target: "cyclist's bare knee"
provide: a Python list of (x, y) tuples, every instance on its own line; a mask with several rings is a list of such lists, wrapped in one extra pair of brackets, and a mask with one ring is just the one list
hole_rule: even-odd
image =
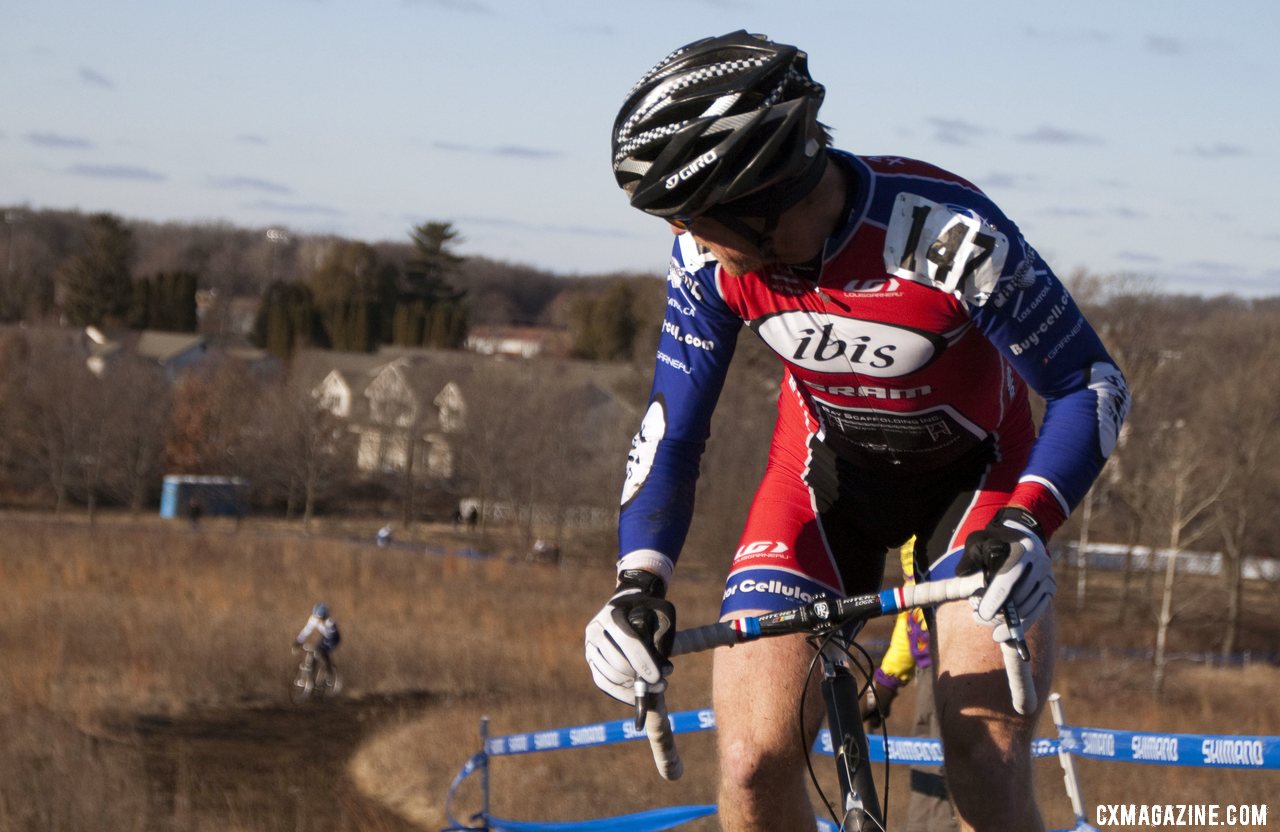
[[(937, 711), (945, 748), (948, 782), (958, 812), (967, 829), (1036, 830), (1043, 828), (1033, 797), (1030, 746), (1039, 712), (1020, 716), (1013, 709), (999, 645), (992, 641), (989, 628), (974, 623), (967, 605), (955, 604), (939, 608), (936, 621), (938, 658), (936, 694)], [(1052, 612), (1047, 614), (1028, 631), (1040, 703), (1045, 700), (1052, 672), (1053, 636)]]
[[(760, 641), (717, 652), (715, 662), (713, 700), (717, 716), (717, 738), (719, 750), (721, 823), (725, 829), (771, 829), (796, 828), (800, 818), (813, 818), (804, 781), (803, 750), (796, 731), (797, 706), (806, 689), (805, 672), (812, 654), (802, 639), (783, 638)], [(810, 688), (806, 705), (806, 733), (812, 738), (823, 715), (821, 697)]]

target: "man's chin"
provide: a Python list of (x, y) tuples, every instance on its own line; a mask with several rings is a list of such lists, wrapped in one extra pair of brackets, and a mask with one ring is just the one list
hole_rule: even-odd
[(720, 265), (724, 271), (731, 276), (738, 277), (746, 274), (761, 272), (767, 264), (763, 260), (753, 259), (730, 258), (719, 260)]

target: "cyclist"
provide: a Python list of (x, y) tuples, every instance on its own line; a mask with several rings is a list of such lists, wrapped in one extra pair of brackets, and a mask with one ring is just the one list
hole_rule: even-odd
[[(937, 700), (953, 798), (964, 826), (1007, 831), (1042, 828), (1032, 795), (1029, 746), (1036, 715), (1017, 715), (1010, 704), (999, 643), (1012, 637), (1003, 610), (1015, 607), (1027, 629), (1041, 702), (1051, 675), (1054, 583), (1045, 543), (1093, 483), (1113, 446), (1129, 403), (1124, 378), (1059, 280), (1000, 210), (970, 182), (930, 164), (894, 156), (863, 157), (832, 149), (817, 115), (825, 89), (810, 77), (805, 52), (741, 31), (688, 44), (653, 67), (631, 90), (613, 126), (613, 168), (633, 207), (668, 221), (676, 234), (668, 274), (668, 296), (650, 401), (629, 455), (619, 520), (618, 581), (612, 597), (586, 628), (586, 653), (595, 683), (609, 695), (631, 704), (636, 677), (661, 687), (675, 614), (665, 595), (691, 519), (699, 460), (737, 336), (744, 323), (777, 353), (784, 366), (770, 455), (727, 578), (721, 613), (726, 618), (783, 609), (822, 593), (854, 594), (879, 588), (887, 551), (917, 534), (920, 579), (984, 570), (991, 573), (982, 599), (940, 607), (935, 616)], [(810, 655), (802, 639), (768, 639), (716, 654), (712, 685), (720, 751), (719, 812), (727, 829), (800, 829), (813, 823), (793, 721)], [(1027, 385), (1048, 403), (1043, 432), (1035, 437)], [(813, 725), (815, 732), (823, 709), (811, 684)]]
[(324, 663), (326, 671), (332, 679), (334, 666), (331, 654), (340, 645), (341, 635), (337, 621), (333, 618), (327, 605), (321, 601), (314, 605), (310, 617), (295, 639), (295, 646), (302, 647), (315, 633), (317, 637), (313, 648), (318, 656)]
[[(929, 631), (925, 611), (918, 608), (898, 613), (889, 645), (873, 675), (872, 683), (863, 699), (862, 716), (871, 728), (878, 728), (891, 712), (892, 704), (902, 687), (916, 679), (916, 702), (913, 735), (925, 737), (939, 737), (933, 690), (933, 678)], [(945, 776), (941, 771), (912, 765), (910, 772), (910, 794), (905, 832), (940, 832), (957, 829), (957, 825), (947, 792)], [(914, 583), (914, 537), (899, 549), (904, 583)]]

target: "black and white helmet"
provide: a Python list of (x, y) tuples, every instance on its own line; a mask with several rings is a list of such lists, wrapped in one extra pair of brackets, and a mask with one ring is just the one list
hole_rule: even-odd
[(825, 90), (809, 76), (806, 52), (742, 30), (722, 36), (698, 40), (672, 53), (645, 74), (631, 90), (614, 123), (612, 138), (613, 166), (618, 185), (628, 191), (632, 206), (658, 217), (680, 219), (696, 216), (720, 205), (821, 170), (826, 132), (816, 118)]

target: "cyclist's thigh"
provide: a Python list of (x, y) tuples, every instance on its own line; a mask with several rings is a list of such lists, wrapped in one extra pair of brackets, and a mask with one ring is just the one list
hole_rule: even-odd
[[(936, 657), (935, 698), (944, 737), (948, 732), (947, 717), (963, 721), (966, 717), (981, 716), (1008, 722), (1029, 740), (1034, 719), (1018, 715), (1013, 711), (1001, 646), (991, 638), (991, 627), (974, 621), (971, 607), (966, 601), (944, 604), (936, 610), (934, 636), (937, 647)], [(1052, 675), (1054, 647), (1054, 611), (1051, 607), (1026, 631), (1039, 703), (1044, 704)]]
[(752, 765), (749, 760), (770, 759), (789, 765), (803, 759), (803, 749), (797, 741), (796, 715), (803, 693), (808, 697), (805, 702), (806, 731), (811, 743), (825, 712), (817, 681), (809, 682), (806, 677), (814, 652), (801, 635), (761, 640), (714, 653), (713, 700), (722, 765)]

